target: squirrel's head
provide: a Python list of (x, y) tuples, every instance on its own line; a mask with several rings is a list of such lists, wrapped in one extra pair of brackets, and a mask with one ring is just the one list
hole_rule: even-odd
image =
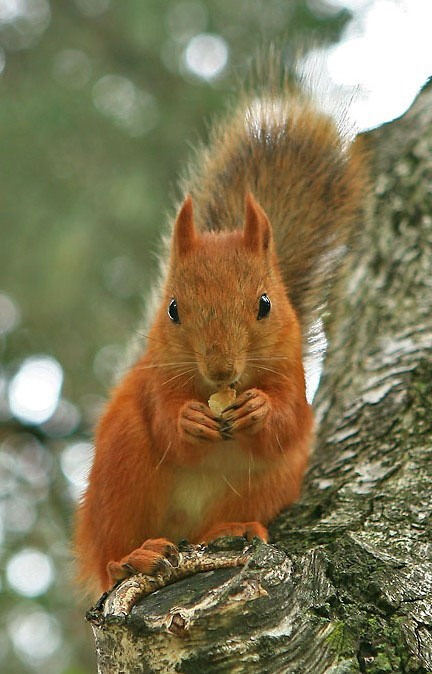
[(201, 233), (195, 226), (192, 200), (190, 196), (185, 199), (175, 221), (172, 242), (172, 251), (165, 296), (166, 305), (158, 316), (158, 329), (163, 329), (164, 342), (169, 345), (171, 358), (195, 363), (202, 381), (211, 389), (222, 388), (239, 382), (242, 387), (265, 378), (266, 370), (273, 369), (278, 357), (287, 359), (291, 340), (293, 346), (299, 343), (297, 319), (286, 294), (275, 254), (271, 226), (265, 213), (252, 195), (247, 194), (245, 206), (245, 217), (243, 229)]

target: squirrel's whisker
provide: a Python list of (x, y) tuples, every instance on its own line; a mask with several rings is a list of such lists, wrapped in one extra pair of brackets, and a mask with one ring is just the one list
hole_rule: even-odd
[(284, 450), (283, 449), (280, 441), (278, 436), (276, 434), (276, 440), (282, 454), (284, 454)]
[(270, 356), (262, 356), (258, 357), (246, 358), (246, 362), (251, 362), (267, 360), (290, 360), (289, 356), (283, 355), (273, 354)]
[[(170, 346), (170, 343), (168, 341), (159, 339), (153, 336), (143, 332), (137, 331), (137, 333), (136, 333), (139, 337), (147, 339), (161, 344), (165, 346)], [(193, 349), (188, 350), (183, 348), (183, 352), (186, 355), (196, 356), (200, 356), (203, 355)]]
[(289, 377), (288, 377), (284, 374), (272, 368), (267, 367), (258, 365), (251, 365), (251, 367), (255, 369), (267, 371), (277, 375), (277, 376), (287, 380), (289, 380)]
[(256, 351), (262, 351), (268, 349), (268, 345), (267, 341), (268, 337), (271, 337), (281, 330), (286, 329), (286, 325), (280, 325), (270, 332), (266, 333), (263, 337), (263, 344), (260, 346), (254, 346), (253, 349), (251, 344), (245, 349), (243, 349), (242, 353), (253, 353)]
[(241, 495), (230, 482), (226, 476), (224, 475), (226, 474), (221, 474), (223, 479), (230, 488), (237, 496), (241, 498)]
[(196, 373), (194, 371), (193, 373), (180, 387), (180, 388), (184, 388), (195, 376)]
[(174, 368), (183, 367), (186, 365), (196, 365), (195, 361), (179, 361), (181, 362), (161, 363), (153, 363), (148, 365), (142, 366), (137, 366), (139, 370), (143, 370), (157, 368)]
[(156, 472), (159, 468), (165, 459), (172, 445), (172, 440), (168, 445), (164, 453), (158, 463), (155, 467), (154, 472)]
[(169, 383), (180, 377), (185, 376), (191, 372), (195, 372), (195, 368), (194, 368), (178, 373), (172, 377), (162, 383), (161, 386), (164, 386)]

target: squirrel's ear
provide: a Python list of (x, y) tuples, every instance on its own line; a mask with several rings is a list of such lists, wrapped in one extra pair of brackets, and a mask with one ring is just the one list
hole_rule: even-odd
[(189, 194), (185, 199), (179, 211), (174, 225), (173, 240), (174, 251), (180, 256), (192, 250), (195, 244), (197, 236), (194, 223), (192, 199)]
[(247, 193), (245, 201), (246, 205), (246, 216), (243, 234), (246, 247), (255, 252), (267, 252), (271, 246), (272, 238), (271, 226), (266, 214), (251, 193)]

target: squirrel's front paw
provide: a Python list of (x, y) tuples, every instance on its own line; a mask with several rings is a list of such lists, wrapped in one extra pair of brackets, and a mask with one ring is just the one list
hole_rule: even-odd
[(179, 428), (180, 434), (186, 440), (190, 442), (213, 441), (220, 441), (224, 436), (224, 431), (221, 426), (221, 420), (216, 417), (206, 404), (196, 401), (188, 401), (181, 407), (179, 415)]
[(265, 392), (254, 388), (246, 391), (239, 396), (234, 403), (225, 409), (222, 414), (223, 426), (225, 432), (232, 435), (238, 432), (243, 432), (251, 434), (261, 431), (263, 427), (271, 408), (271, 402), (269, 397)]

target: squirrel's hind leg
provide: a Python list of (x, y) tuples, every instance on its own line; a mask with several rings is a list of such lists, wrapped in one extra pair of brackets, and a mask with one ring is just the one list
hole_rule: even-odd
[[(174, 567), (179, 567), (179, 552), (177, 547), (170, 541), (164, 538), (146, 540), (140, 547), (135, 549), (119, 560), (109, 562), (106, 567), (110, 586), (136, 573), (140, 573), (152, 576), (160, 576), (169, 578)], [(203, 536), (199, 536), (196, 542), (206, 543), (225, 536), (241, 536), (250, 541), (257, 536), (266, 543), (268, 539), (268, 531), (261, 523), (254, 521), (250, 522), (221, 522), (208, 529)]]

